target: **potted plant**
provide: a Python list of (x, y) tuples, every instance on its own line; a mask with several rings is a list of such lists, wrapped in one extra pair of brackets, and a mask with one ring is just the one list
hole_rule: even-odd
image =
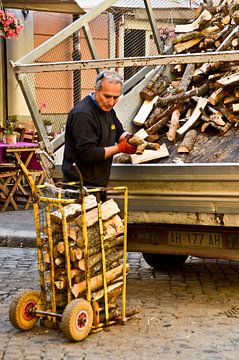
[(15, 144), (17, 141), (17, 135), (15, 131), (16, 117), (17, 116), (12, 116), (8, 118), (6, 122), (5, 136), (5, 140), (7, 144)]
[(49, 134), (52, 132), (52, 125), (53, 123), (51, 119), (47, 118), (48, 119), (44, 119), (43, 122), (44, 125), (46, 129), (48, 135)]
[(13, 13), (8, 12), (4, 11), (6, 10), (0, 9), (0, 37), (9, 38), (13, 38), (18, 36), (22, 30), (23, 29), (23, 25), (21, 20), (17, 18), (16, 17)]

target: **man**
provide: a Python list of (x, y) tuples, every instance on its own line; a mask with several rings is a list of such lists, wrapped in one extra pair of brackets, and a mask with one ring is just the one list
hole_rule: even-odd
[(65, 148), (62, 168), (63, 172), (63, 179), (65, 182), (74, 181), (79, 181), (79, 176), (71, 164), (76, 163), (80, 170), (83, 178), (84, 186), (91, 186), (95, 187), (100, 186), (104, 187), (108, 185), (112, 160), (113, 156), (118, 153), (135, 153), (136, 148), (127, 142), (127, 138), (130, 134), (124, 130), (113, 109), (118, 100), (122, 90), (123, 83), (121, 78), (118, 73), (111, 71), (105, 71), (97, 75), (95, 82), (95, 87), (94, 91), (75, 106), (69, 114), (67, 121), (65, 135)]

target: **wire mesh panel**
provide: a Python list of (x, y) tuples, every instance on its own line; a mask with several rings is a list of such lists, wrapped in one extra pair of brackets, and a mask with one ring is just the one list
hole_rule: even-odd
[[(149, 18), (143, 0), (124, 0), (116, 1), (107, 9), (82, 26), (76, 31), (54, 46), (54, 41), (50, 50), (35, 59), (34, 63), (48, 63), (50, 68), (52, 62), (61, 62), (91, 60), (95, 58), (104, 59), (113, 58), (150, 56), (157, 55), (158, 51)], [(27, 73), (27, 81), (43, 120), (46, 124), (50, 120), (53, 124), (52, 132), (61, 133), (64, 129), (67, 116), (72, 107), (92, 90), (96, 73), (102, 69), (82, 70), (71, 70), (57, 72)], [(174, 28), (176, 24), (186, 22), (195, 16), (195, 8), (198, 2), (180, 1), (165, 1), (152, 1), (153, 15), (156, 21), (160, 40), (164, 49), (169, 46), (174, 35)], [(123, 66), (117, 69), (125, 80), (128, 80), (140, 70), (140, 66), (128, 67)], [(71, 21), (76, 22), (78, 17), (74, 16)]]

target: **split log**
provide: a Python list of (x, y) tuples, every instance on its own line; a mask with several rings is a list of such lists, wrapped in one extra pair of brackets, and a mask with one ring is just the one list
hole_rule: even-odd
[(193, 130), (189, 130), (184, 137), (184, 138), (180, 145), (179, 144), (178, 153), (188, 153), (192, 150), (196, 140), (198, 134), (196, 130), (192, 129)]
[(78, 247), (70, 247), (69, 249), (69, 253), (71, 262), (76, 262), (74, 261), (80, 260), (82, 259), (84, 254), (83, 250)]
[(232, 110), (235, 114), (235, 112), (239, 112), (239, 103), (235, 103), (233, 104), (232, 105)]
[[(70, 204), (63, 207), (65, 216), (66, 216), (66, 221), (69, 222), (73, 221), (76, 217), (78, 217), (81, 212), (81, 205), (76, 203), (72, 204)], [(97, 204), (96, 199), (94, 195), (90, 195), (85, 197), (85, 202), (86, 210), (89, 210), (97, 206)], [(51, 220), (53, 223), (60, 224), (62, 223), (62, 214), (60, 210), (57, 210), (51, 213)]]
[(198, 29), (203, 24), (204, 24), (208, 22), (212, 19), (212, 17), (211, 13), (207, 10), (206, 9), (202, 11), (202, 12), (198, 17), (196, 20), (189, 24), (177, 25), (176, 24), (175, 31), (176, 33), (180, 33), (191, 32)]
[[(115, 279), (122, 274), (123, 270), (123, 265), (120, 265), (115, 268), (111, 270), (106, 272), (106, 279), (107, 283), (109, 283), (113, 280)], [(94, 291), (103, 287), (103, 278), (102, 274), (100, 274), (90, 279), (90, 287), (91, 291)], [(71, 290), (73, 295), (77, 298), (79, 297), (79, 294), (83, 293), (86, 289), (86, 281), (83, 281), (77, 284), (74, 284)], [(129, 270), (129, 266), (127, 263), (126, 268), (126, 272), (130, 271)]]
[(119, 215), (115, 215), (108, 220), (103, 222), (104, 241), (111, 239), (115, 236), (116, 237), (123, 234), (124, 232), (124, 224), (120, 216)]
[(171, 119), (169, 130), (167, 134), (167, 137), (169, 141), (174, 141), (176, 137), (176, 131), (179, 127), (180, 109), (176, 109), (172, 114)]
[[(123, 250), (122, 250), (115, 252), (115, 249), (111, 249), (113, 248), (109, 249), (105, 252), (106, 260), (105, 262), (107, 267), (114, 262), (118, 261), (118, 260), (122, 259), (123, 255)], [(102, 269), (102, 264), (101, 262), (102, 258), (102, 254), (101, 252), (91, 257), (90, 256), (88, 260), (89, 262), (89, 266), (91, 270), (92, 268), (92, 274)], [(78, 262), (78, 266), (80, 270), (85, 271), (86, 271), (86, 268), (85, 259), (83, 259)], [(99, 263), (99, 265), (96, 269), (96, 264), (97, 266)]]
[(155, 150), (159, 150), (160, 146), (160, 144), (156, 143), (150, 143), (142, 139), (141, 139), (134, 135), (128, 140), (129, 144), (130, 144), (136, 147), (136, 154), (139, 155), (143, 154), (144, 150), (147, 149)]
[[(110, 297), (110, 293), (113, 293), (112, 296), (116, 291), (118, 295), (118, 290), (117, 290), (118, 288), (121, 294), (122, 291), (123, 281), (119, 281), (112, 284), (107, 287), (107, 292)], [(104, 297), (104, 289), (101, 289), (92, 293), (92, 297), (94, 301), (98, 301), (102, 298)]]
[[(111, 199), (104, 202), (101, 207), (102, 215), (102, 220), (105, 221), (117, 214), (121, 212), (116, 202), (112, 199)], [(94, 208), (86, 213), (86, 219), (87, 227), (91, 227), (92, 226), (98, 222), (98, 208)], [(83, 225), (82, 224), (82, 219), (81, 215), (75, 219), (76, 224), (79, 226)]]
[(141, 155), (137, 155), (135, 154), (131, 155), (132, 163), (134, 164), (138, 164), (165, 157), (168, 157), (169, 155), (168, 148), (167, 150), (166, 144), (162, 144), (159, 150), (145, 150), (143, 154)]
[(207, 99), (200, 97), (199, 97), (197, 101), (197, 104), (192, 114), (185, 124), (177, 130), (177, 134), (180, 136), (184, 135), (190, 128), (194, 125), (201, 115), (201, 109), (204, 109), (208, 101)]
[(141, 129), (137, 131), (134, 135), (144, 140), (148, 137), (148, 134), (145, 129), (141, 128)]
[(178, 89), (179, 91), (184, 90), (185, 92), (188, 88), (192, 80), (192, 77), (194, 73), (195, 69), (195, 65), (193, 64), (187, 64), (187, 65), (184, 72), (181, 80), (179, 84)]
[(220, 86), (224, 86), (235, 85), (239, 83), (239, 72), (237, 73), (235, 73), (222, 78), (217, 80), (217, 82)]
[(200, 37), (198, 38), (189, 40), (185, 42), (179, 43), (174, 45), (174, 50), (177, 52), (175, 53), (180, 53), (193, 47), (199, 43), (203, 38), (204, 37)]
[(216, 105), (217, 104), (227, 95), (228, 95), (228, 91), (226, 89), (219, 87), (221, 88), (219, 88), (213, 92), (211, 94), (208, 98), (208, 100), (212, 105)]
[[(124, 240), (124, 236), (120, 236), (115, 238), (115, 236), (114, 236), (110, 239), (106, 239), (108, 240), (104, 241), (104, 247), (105, 251), (113, 247), (116, 247), (122, 245)], [(92, 256), (100, 252), (101, 250), (101, 249), (100, 245), (98, 245), (88, 249), (88, 256)], [(83, 258), (84, 256), (84, 250), (79, 248), (78, 247), (79, 255), (78, 255), (79, 257), (81, 253), (81, 257), (79, 260)], [(78, 262), (77, 265), (78, 267)]]
[(142, 126), (148, 117), (157, 101), (159, 97), (157, 96), (156, 96), (151, 100), (144, 100), (144, 101), (138, 112), (133, 120), (133, 123), (138, 126)]
[(65, 252), (65, 247), (64, 242), (61, 241), (57, 243), (57, 252), (60, 254), (64, 254)]
[(162, 119), (172, 114), (171, 113), (179, 106), (172, 105), (167, 108), (168, 109), (156, 108), (155, 110), (149, 117), (145, 122), (144, 125), (147, 130), (147, 133), (151, 135), (151, 134), (155, 133), (149, 133), (148, 128), (150, 128), (151, 127)]

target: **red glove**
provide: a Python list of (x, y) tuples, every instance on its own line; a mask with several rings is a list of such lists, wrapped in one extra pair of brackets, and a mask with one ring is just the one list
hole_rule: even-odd
[(117, 146), (118, 146), (118, 151), (121, 153), (134, 154), (136, 151), (136, 147), (128, 143), (127, 139), (126, 138), (120, 142)]

